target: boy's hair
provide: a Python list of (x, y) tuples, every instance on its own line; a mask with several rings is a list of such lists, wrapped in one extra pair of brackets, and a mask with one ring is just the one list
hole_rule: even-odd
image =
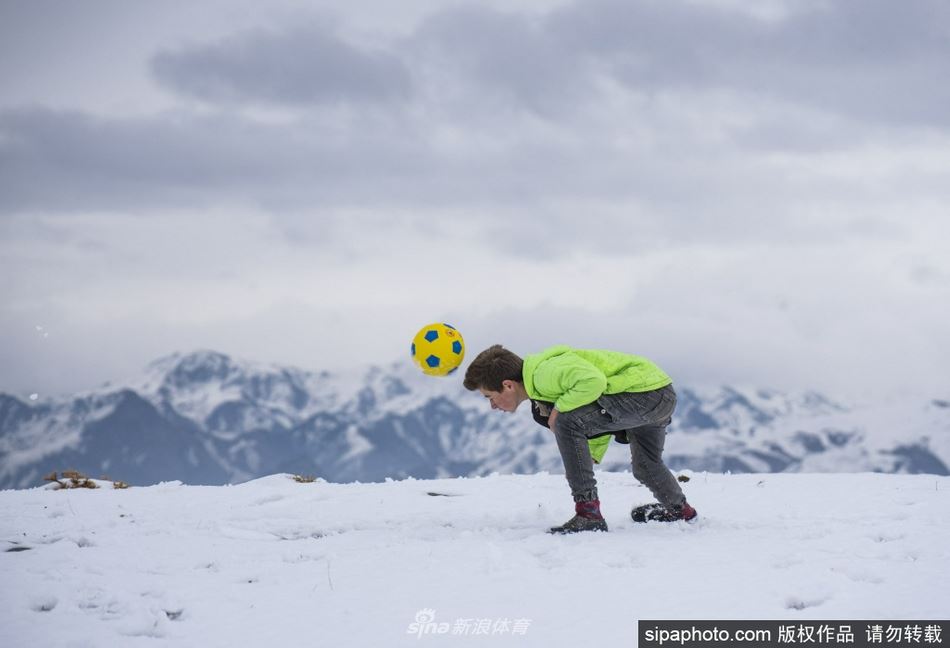
[(523, 361), (521, 357), (506, 349), (501, 344), (496, 344), (481, 352), (472, 362), (467, 369), (463, 384), (466, 389), (473, 391), (481, 388), (497, 392), (501, 392), (503, 381), (510, 380), (523, 383)]

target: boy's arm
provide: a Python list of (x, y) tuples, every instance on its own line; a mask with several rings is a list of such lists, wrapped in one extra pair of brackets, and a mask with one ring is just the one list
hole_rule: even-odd
[(531, 400), (531, 409), (534, 420), (540, 425), (550, 428), (549, 417), (554, 404), (552, 403)]

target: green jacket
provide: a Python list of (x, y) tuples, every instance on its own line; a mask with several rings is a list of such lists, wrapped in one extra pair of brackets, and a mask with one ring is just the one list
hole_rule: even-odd
[[(559, 412), (567, 412), (596, 401), (601, 395), (625, 392), (644, 392), (661, 388), (672, 383), (672, 379), (654, 363), (643, 357), (612, 351), (574, 349), (565, 345), (560, 345), (549, 348), (538, 354), (525, 356), (523, 368), (523, 379), (526, 392), (531, 399), (553, 403)], [(610, 436), (591, 439), (589, 443), (594, 460), (599, 463), (608, 447)]]
[(626, 392), (644, 392), (659, 389), (672, 383), (672, 379), (654, 363), (642, 357), (611, 351), (574, 349), (565, 345), (559, 345), (547, 349), (541, 353), (527, 356), (524, 360), (523, 371), (524, 386), (530, 398), (554, 403), (559, 412), (568, 412), (593, 402), (602, 395)]

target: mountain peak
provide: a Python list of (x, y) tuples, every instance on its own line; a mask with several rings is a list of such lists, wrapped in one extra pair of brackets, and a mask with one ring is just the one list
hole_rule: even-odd
[(164, 386), (179, 388), (187, 385), (207, 383), (214, 381), (223, 381), (236, 374), (241, 372), (241, 367), (227, 355), (216, 351), (208, 350), (199, 350), (188, 353), (174, 353), (159, 359), (151, 363), (146, 370), (151, 377)]

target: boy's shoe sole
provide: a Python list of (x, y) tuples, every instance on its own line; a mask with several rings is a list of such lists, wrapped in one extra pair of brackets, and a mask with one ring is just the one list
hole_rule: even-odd
[(650, 516), (658, 511), (665, 510), (663, 506), (657, 503), (650, 504), (647, 504), (635, 507), (631, 512), (631, 517), (634, 522), (640, 523), (644, 523), (651, 519)]
[(596, 531), (607, 532), (608, 528), (605, 520), (588, 518), (580, 516), (574, 516), (571, 520), (560, 526), (549, 528), (548, 534), (569, 534), (587, 531)]
[(695, 509), (687, 504), (680, 511), (668, 509), (664, 506), (658, 503), (653, 503), (635, 507), (631, 512), (631, 517), (634, 522), (643, 523), (651, 521), (667, 522), (682, 521), (692, 522), (698, 515)]

